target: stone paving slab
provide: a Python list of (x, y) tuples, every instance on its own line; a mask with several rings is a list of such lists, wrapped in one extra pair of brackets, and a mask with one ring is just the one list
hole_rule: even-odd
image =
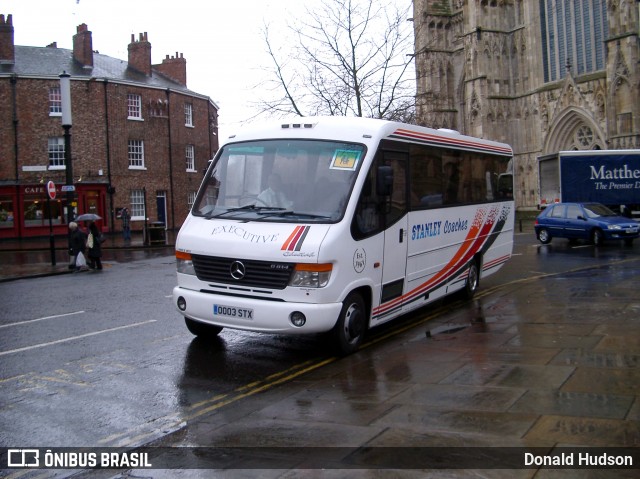
[[(276, 388), (189, 422), (184, 429), (163, 439), (162, 445), (237, 446), (342, 446), (374, 450), (378, 447), (543, 447), (640, 447), (640, 330), (638, 292), (640, 288), (640, 272), (626, 264), (579, 273), (539, 276), (507, 286), (492, 294), (479, 293), (473, 301), (453, 303), (431, 317), (431, 309), (422, 313), (428, 319), (380, 342), (373, 342), (349, 357), (340, 358)], [(499, 478), (617, 478), (638, 477), (638, 470), (562, 470), (514, 469), (348, 471), (348, 477), (449, 478), (466, 477)], [(266, 471), (261, 477), (346, 478), (345, 471), (321, 470)], [(246, 477), (236, 470), (230, 475), (218, 470), (215, 477)]]

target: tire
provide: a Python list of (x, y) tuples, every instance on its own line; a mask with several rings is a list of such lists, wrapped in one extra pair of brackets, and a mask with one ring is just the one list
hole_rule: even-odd
[(204, 338), (210, 338), (215, 337), (222, 331), (223, 327), (208, 324), (196, 321), (189, 318), (185, 317), (185, 323), (187, 328), (193, 335)]
[(593, 230), (591, 238), (592, 239), (592, 243), (596, 246), (600, 246), (603, 244), (604, 240), (604, 236), (603, 232), (599, 229), (597, 229), (597, 228)]
[(339, 354), (345, 355), (353, 353), (358, 349), (362, 342), (367, 328), (368, 322), (367, 314), (365, 308), (365, 303), (362, 297), (359, 293), (351, 292), (344, 301), (338, 320), (332, 331), (333, 340)]
[(542, 244), (546, 244), (550, 243), (552, 239), (551, 235), (547, 229), (544, 228), (539, 230), (538, 235), (538, 239)]
[(472, 299), (476, 292), (479, 286), (480, 275), (479, 274), (478, 264), (477, 261), (472, 261), (469, 265), (469, 269), (467, 277), (463, 291), (463, 297), (468, 300)]

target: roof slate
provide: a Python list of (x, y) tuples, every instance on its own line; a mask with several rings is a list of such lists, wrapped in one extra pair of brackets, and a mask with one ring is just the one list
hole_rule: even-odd
[(0, 63), (0, 75), (10, 75), (57, 78), (64, 71), (71, 75), (72, 79), (106, 79), (111, 81), (120, 82), (136, 83), (145, 86), (173, 90), (196, 96), (205, 96), (192, 91), (152, 68), (152, 75), (148, 76), (128, 66), (128, 62), (94, 52), (93, 56), (94, 66), (90, 67), (84, 66), (73, 59), (73, 51), (69, 49), (46, 47), (14, 46), (15, 64)]

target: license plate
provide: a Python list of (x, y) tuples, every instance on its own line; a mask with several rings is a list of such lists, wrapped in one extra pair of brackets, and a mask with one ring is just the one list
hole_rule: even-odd
[(213, 316), (222, 316), (236, 318), (253, 320), (253, 309), (239, 308), (230, 306), (215, 304), (213, 307)]

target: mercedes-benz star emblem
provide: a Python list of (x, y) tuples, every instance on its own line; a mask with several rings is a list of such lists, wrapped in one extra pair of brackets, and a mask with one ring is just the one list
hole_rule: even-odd
[(232, 277), (233, 278), (237, 280), (242, 280), (245, 276), (246, 272), (245, 265), (240, 261), (235, 261), (231, 264), (230, 269), (230, 273)]

